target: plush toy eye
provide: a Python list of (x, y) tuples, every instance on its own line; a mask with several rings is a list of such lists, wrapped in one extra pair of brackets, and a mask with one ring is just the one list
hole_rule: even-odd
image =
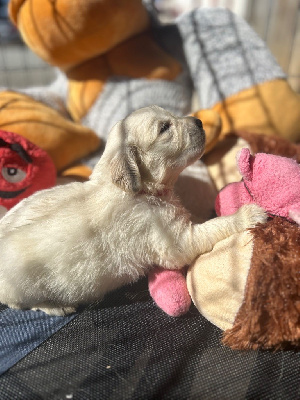
[(159, 135), (160, 134), (162, 134), (168, 130), (171, 126), (171, 122), (167, 121), (165, 121), (160, 127)]
[(23, 170), (13, 167), (4, 167), (1, 172), (4, 179), (9, 182), (12, 183), (17, 183), (22, 181), (26, 176), (26, 172), (23, 171)]

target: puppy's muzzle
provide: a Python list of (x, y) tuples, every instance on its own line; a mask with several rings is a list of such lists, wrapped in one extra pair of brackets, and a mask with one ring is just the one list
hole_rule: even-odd
[(201, 120), (197, 118), (190, 116), (186, 117), (185, 116), (185, 120), (190, 122), (190, 123), (195, 125), (195, 127), (199, 129), (202, 134), (203, 130), (203, 125)]
[(201, 120), (191, 116), (187, 116), (189, 117), (186, 117), (186, 121), (188, 121), (190, 129), (191, 129), (190, 134), (195, 135), (199, 137), (202, 137), (202, 135), (205, 139), (205, 133), (202, 122)]
[(201, 130), (203, 130), (203, 125), (201, 120), (196, 118), (192, 117), (195, 121), (196, 126)]

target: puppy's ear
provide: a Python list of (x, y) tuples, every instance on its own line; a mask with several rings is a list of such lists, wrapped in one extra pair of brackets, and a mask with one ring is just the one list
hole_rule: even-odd
[(113, 158), (110, 163), (110, 167), (112, 182), (118, 186), (123, 190), (127, 192), (132, 192), (136, 193), (140, 191), (142, 187), (141, 178), (138, 166), (138, 158), (137, 149), (132, 146), (125, 146), (124, 150), (117, 153)]
[(111, 138), (114, 143), (115, 154), (112, 158), (110, 162), (110, 170), (111, 174), (112, 182), (123, 190), (127, 192), (132, 192), (136, 193), (140, 191), (142, 187), (140, 172), (138, 167), (139, 161), (138, 153), (137, 148), (131, 145), (126, 144), (126, 135), (124, 123), (118, 123), (114, 128), (112, 133), (113, 137)]

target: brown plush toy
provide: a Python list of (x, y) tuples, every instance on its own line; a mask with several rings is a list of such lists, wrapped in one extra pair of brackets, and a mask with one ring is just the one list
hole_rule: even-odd
[[(300, 225), (300, 167), (297, 161), (300, 155), (300, 146), (292, 145), (281, 139), (260, 136), (259, 140), (255, 137), (253, 147), (264, 147), (274, 153), (279, 153), (294, 157), (289, 158), (263, 153), (252, 156), (248, 149), (242, 149), (238, 156), (238, 168), (244, 180), (227, 185), (219, 194), (216, 203), (217, 215), (228, 215), (243, 204), (255, 202), (265, 208), (271, 217), (268, 222), (243, 233), (232, 236), (218, 243), (211, 252), (199, 257), (188, 270), (187, 279), (188, 290), (196, 307), (210, 321), (225, 331), (223, 341), (227, 345), (234, 349), (279, 348), (290, 346), (300, 346)], [(243, 134), (249, 138), (249, 134)]]

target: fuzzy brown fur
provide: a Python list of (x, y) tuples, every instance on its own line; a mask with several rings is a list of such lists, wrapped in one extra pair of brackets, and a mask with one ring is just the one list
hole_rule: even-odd
[(272, 154), (295, 159), (300, 164), (300, 144), (296, 144), (292, 143), (288, 140), (276, 136), (272, 136), (260, 134), (255, 134), (245, 131), (238, 131), (234, 133), (248, 142), (250, 146), (253, 153), (262, 153)]
[(254, 238), (254, 245), (252, 261), (247, 281), (244, 300), (239, 310), (232, 328), (224, 332), (223, 343), (234, 349), (240, 349), (273, 348), (277, 349), (289, 346), (300, 346), (300, 227), (279, 217), (276, 217), (270, 221), (251, 230)]

